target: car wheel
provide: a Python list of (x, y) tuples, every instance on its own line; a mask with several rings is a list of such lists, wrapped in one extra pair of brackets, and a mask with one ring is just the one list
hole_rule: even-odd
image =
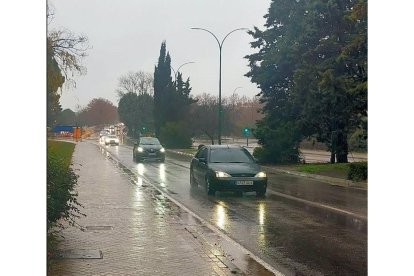
[(193, 171), (191, 169), (190, 172), (190, 186), (192, 187), (196, 187), (197, 185), (197, 184), (194, 179)]
[(209, 179), (207, 177), (206, 181), (206, 185), (207, 193), (209, 195), (215, 195), (215, 191)]
[(265, 196), (266, 190), (266, 188), (260, 188), (260, 189), (256, 191), (256, 195), (261, 197)]

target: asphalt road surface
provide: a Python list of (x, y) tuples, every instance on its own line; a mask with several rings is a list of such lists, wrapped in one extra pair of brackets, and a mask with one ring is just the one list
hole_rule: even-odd
[[(295, 190), (295, 184), (299, 181), (317, 181), (273, 173), (269, 180), (268, 191), (265, 198), (256, 197), (255, 193), (245, 193), (241, 196), (228, 192), (217, 192), (215, 196), (208, 196), (203, 187), (190, 188), (189, 177), (189, 159), (167, 156), (165, 163), (135, 163), (132, 159), (132, 148), (128, 146), (103, 146), (96, 143), (97, 149), (107, 156), (112, 156), (120, 168), (130, 172), (136, 185), (153, 185), (166, 194), (209, 223), (222, 233), (277, 270), (286, 275), (367, 275), (367, 236), (366, 213), (366, 194), (350, 193), (343, 190), (334, 191), (340, 187), (333, 188), (321, 183), (320, 188), (310, 191)], [(359, 216), (348, 216), (343, 213), (316, 205), (307, 204), (306, 201), (317, 201), (318, 197), (328, 198), (325, 203)], [(303, 198), (300, 193), (308, 193)]]

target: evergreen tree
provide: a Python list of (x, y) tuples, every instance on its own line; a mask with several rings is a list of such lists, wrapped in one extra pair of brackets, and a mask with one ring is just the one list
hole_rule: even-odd
[[(189, 78), (184, 82), (180, 71), (177, 75), (177, 79), (173, 82), (171, 78), (171, 58), (169, 54), (166, 50), (166, 43), (165, 41), (161, 43), (160, 55), (154, 74), (154, 110), (155, 132), (156, 136), (165, 144), (169, 143), (169, 147), (176, 147), (186, 145), (188, 145), (191, 137), (191, 131), (189, 131), (188, 117), (190, 106), (195, 101), (190, 97), (191, 90)], [(175, 133), (180, 133), (179, 138)]]
[(146, 93), (138, 95), (132, 92), (130, 92), (123, 95), (120, 100), (118, 106), (118, 112), (120, 120), (127, 126), (131, 137), (138, 138), (142, 132), (143, 133), (145, 127), (145, 132), (150, 132), (153, 128), (153, 106), (154, 102), (152, 97)]
[(155, 133), (157, 137), (160, 133), (160, 128), (165, 125), (168, 117), (167, 111), (170, 103), (173, 86), (171, 76), (171, 59), (169, 54), (166, 50), (166, 43), (164, 40), (161, 45), (159, 59), (154, 71), (154, 113)]
[(350, 132), (361, 124), (361, 118), (366, 115), (367, 96), (366, 39), (366, 0), (301, 1), (273, 0), (266, 16), (266, 30), (262, 31), (256, 28), (251, 34), (255, 40), (251, 45), (260, 51), (249, 56), (251, 70), (246, 74), (261, 88), (261, 100), (264, 104), (263, 110), (265, 117), (258, 126), (257, 139), (269, 152), (275, 148), (276, 133), (282, 133), (286, 125), (297, 133), (289, 132), (291, 144), (285, 146), (295, 149), (303, 137), (316, 134), (319, 141), (326, 142), (332, 153), (331, 162), (347, 162), (348, 146), (347, 139)]

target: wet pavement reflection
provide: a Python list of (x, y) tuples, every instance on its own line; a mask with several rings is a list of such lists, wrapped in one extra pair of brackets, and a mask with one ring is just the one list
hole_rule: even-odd
[[(245, 193), (241, 196), (230, 192), (217, 192), (215, 196), (208, 196), (203, 187), (190, 188), (188, 164), (184, 161), (174, 160), (167, 158), (165, 163), (143, 163), (137, 164), (132, 161), (132, 149), (120, 145), (116, 150), (112, 148), (106, 149), (114, 155), (114, 163), (122, 169), (138, 185), (143, 186), (150, 183), (176, 200), (200, 217), (241, 245), (247, 250), (273, 267), (287, 275), (367, 275), (367, 221), (326, 209), (308, 205), (303, 202), (290, 200), (271, 193), (264, 198), (259, 198), (253, 193)], [(355, 196), (348, 191), (343, 192), (343, 197), (338, 200), (337, 195), (331, 188), (326, 189), (321, 184), (319, 189), (303, 191), (293, 185), (287, 187), (286, 183), (292, 179), (286, 178), (274, 189), (293, 195), (315, 200), (319, 198), (328, 199), (347, 206), (352, 210), (360, 211), (366, 208), (363, 202), (364, 193)], [(154, 213), (156, 218), (161, 217), (168, 212), (174, 212), (180, 218), (180, 211), (160, 191), (154, 190), (152, 195), (154, 202)], [(318, 197), (318, 193), (325, 193), (324, 197)], [(221, 239), (222, 247), (227, 242)], [(246, 257), (244, 253), (237, 261)], [(240, 262), (240, 266), (249, 266), (244, 263)], [(234, 256), (241, 253), (233, 252)]]

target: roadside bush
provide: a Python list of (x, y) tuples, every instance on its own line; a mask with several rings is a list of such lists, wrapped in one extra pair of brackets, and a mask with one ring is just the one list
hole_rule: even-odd
[(168, 122), (165, 126), (161, 128), (160, 135), (159, 139), (164, 146), (168, 148), (190, 148), (192, 144), (191, 135), (190, 131), (184, 123), (180, 122)]
[(76, 200), (78, 195), (75, 189), (78, 177), (71, 168), (66, 165), (63, 159), (52, 153), (49, 153), (47, 157), (47, 227), (49, 231), (54, 226), (63, 227), (59, 220), (63, 219), (73, 226), (76, 225), (75, 219), (83, 215), (78, 208), (83, 206)]
[(258, 147), (254, 148), (253, 155), (260, 163), (265, 163), (288, 164), (294, 164), (299, 163), (300, 160), (298, 151), (295, 149), (282, 149), (278, 147), (272, 147), (260, 146), (262, 147)]
[(255, 148), (253, 155), (260, 163), (274, 163), (278, 164), (289, 163), (299, 163), (300, 157), (298, 147), (300, 141), (297, 129), (293, 124), (278, 125), (271, 128), (267, 125), (259, 122), (257, 128), (253, 131), (254, 135), (258, 140), (258, 144), (262, 147)]
[(348, 179), (355, 181), (367, 180), (368, 175), (368, 166), (367, 162), (357, 162), (355, 163), (351, 163), (349, 164)]

